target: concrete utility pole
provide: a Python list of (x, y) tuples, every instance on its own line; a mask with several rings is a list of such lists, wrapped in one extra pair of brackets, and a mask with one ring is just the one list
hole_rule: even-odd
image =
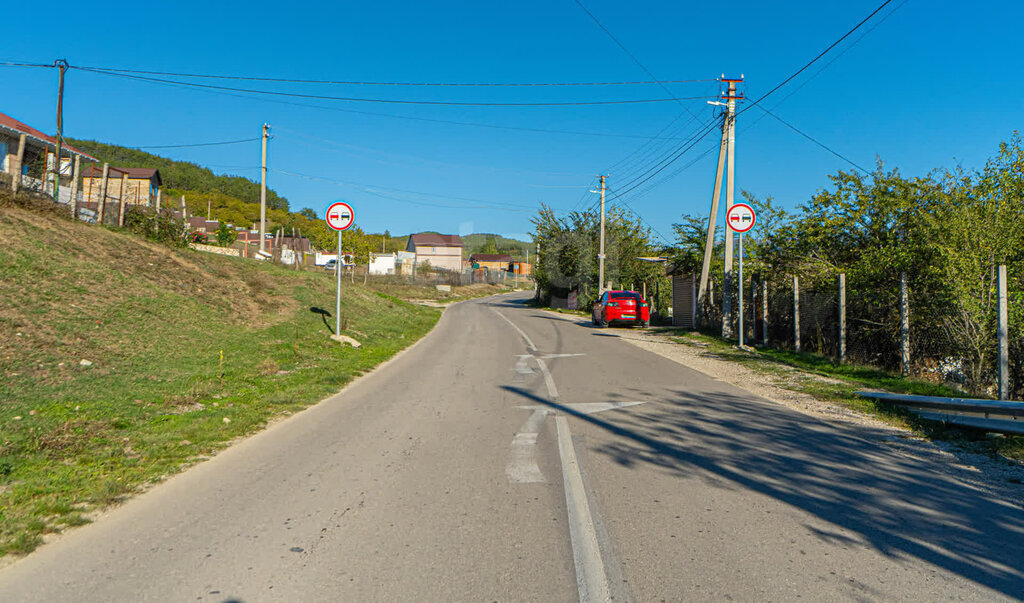
[[(266, 253), (266, 188), (267, 166), (267, 146), (269, 127), (265, 122), (262, 132), (262, 149), (261, 192), (260, 227), (260, 242), (259, 251)], [(339, 259), (340, 257), (340, 245), (339, 247)]]
[[(728, 84), (726, 124), (728, 128), (726, 190), (726, 212), (733, 207), (734, 201), (735, 132), (736, 100), (743, 97), (736, 94), (736, 82), (742, 82), (742, 77), (737, 80), (722, 79)], [(732, 337), (732, 300), (733, 252), (734, 232), (726, 220), (725, 259), (722, 302), (723, 337)]]
[[(744, 98), (736, 93), (736, 84), (743, 81), (743, 75), (738, 79), (727, 79), (723, 77), (719, 80), (728, 84), (728, 92), (721, 97), (727, 102), (709, 101), (709, 104), (726, 107), (722, 125), (722, 132), (707, 233), (697, 300), (698, 310), (703, 310), (709, 290), (709, 275), (717, 223), (722, 180), (728, 157), (727, 190), (727, 211), (733, 204), (734, 183), (735, 109), (736, 100)], [(733, 231), (726, 223), (726, 249), (725, 276), (722, 301), (723, 305), (723, 337), (731, 337), (731, 308), (732, 244)]]
[(592, 191), (590, 192), (600, 193), (600, 228), (599, 251), (598, 257), (599, 259), (599, 288), (598, 295), (602, 294), (604, 290), (605, 258), (605, 207), (606, 175), (599, 175), (601, 187), (599, 191)]

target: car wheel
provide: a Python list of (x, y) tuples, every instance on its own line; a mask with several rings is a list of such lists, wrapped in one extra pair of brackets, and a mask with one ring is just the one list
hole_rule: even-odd
[(649, 320), (647, 321), (642, 321), (641, 325), (643, 328), (647, 328), (650, 326), (650, 322)]

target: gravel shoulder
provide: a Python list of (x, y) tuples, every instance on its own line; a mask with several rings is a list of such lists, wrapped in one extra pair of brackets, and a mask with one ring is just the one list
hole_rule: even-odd
[[(910, 430), (887, 423), (873, 416), (788, 388), (798, 379), (829, 379), (788, 367), (780, 369), (778, 373), (760, 372), (738, 363), (716, 358), (703, 345), (676, 343), (654, 329), (608, 329), (610, 333), (631, 344), (745, 390), (755, 395), (794, 410), (817, 418), (896, 452), (929, 460), (966, 484), (983, 490), (1001, 499), (1024, 507), (1024, 464), (1007, 458), (974, 452), (960, 444), (924, 438)], [(589, 317), (545, 311), (565, 321), (590, 326)]]

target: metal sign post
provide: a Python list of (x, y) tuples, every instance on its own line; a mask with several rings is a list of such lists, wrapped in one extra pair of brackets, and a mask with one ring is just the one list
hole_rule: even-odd
[(336, 281), (336, 322), (335, 335), (339, 335), (341, 328), (341, 277), (342, 243), (342, 231), (352, 226), (354, 222), (354, 211), (351, 206), (343, 202), (335, 202), (328, 209), (325, 215), (325, 220), (330, 228), (337, 230), (338, 234), (337, 257), (335, 261)]
[(744, 329), (743, 318), (744, 314), (743, 279), (743, 234), (753, 228), (756, 218), (754, 211), (748, 204), (740, 203), (732, 206), (728, 211), (726, 217), (727, 223), (732, 230), (739, 234), (739, 258), (738, 281), (738, 344), (741, 349), (744, 345)]

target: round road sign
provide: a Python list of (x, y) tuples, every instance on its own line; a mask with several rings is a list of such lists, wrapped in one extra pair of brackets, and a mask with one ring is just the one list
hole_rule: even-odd
[(727, 223), (734, 232), (740, 233), (744, 233), (750, 230), (754, 225), (756, 221), (756, 217), (753, 209), (750, 205), (743, 203), (739, 203), (732, 206), (728, 211), (726, 217)]
[(328, 209), (325, 216), (325, 220), (330, 228), (340, 231), (347, 229), (354, 223), (354, 211), (351, 206), (343, 202), (334, 202)]

